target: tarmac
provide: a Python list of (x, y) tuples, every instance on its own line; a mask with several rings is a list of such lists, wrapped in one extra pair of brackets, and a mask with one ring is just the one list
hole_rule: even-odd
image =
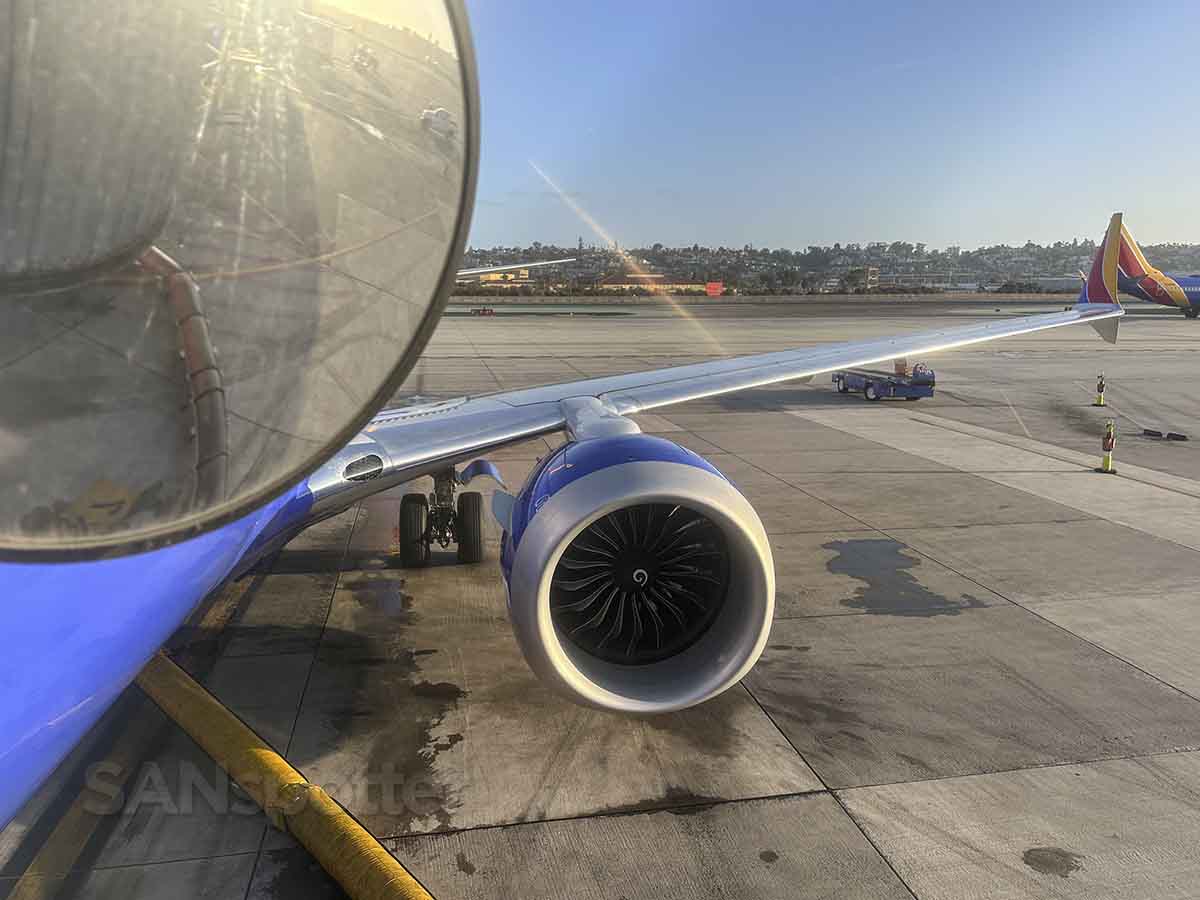
[[(459, 567), (451, 547), (421, 571), (398, 568), (395, 533), (401, 490), (379, 495), (301, 535), (256, 573), (213, 594), (173, 642), (173, 652), (215, 695), (356, 815), (437, 897), (708, 898), (1195, 898), (1200, 892), (1200, 544), (1200, 401), (1194, 387), (1200, 324), (1132, 305), (1115, 348), (1086, 328), (1063, 329), (932, 357), (938, 396), (915, 404), (838, 395), (824, 378), (692, 403), (637, 417), (645, 429), (702, 452), (751, 499), (769, 531), (777, 570), (777, 615), (767, 652), (743, 683), (705, 706), (657, 718), (629, 718), (577, 707), (548, 692), (525, 667), (507, 624), (494, 522), (484, 564)], [(203, 755), (134, 689), (0, 838), (0, 897), (173, 898), (325, 898), (342, 896), (302, 849), (267, 823)], [(402, 393), (440, 398), (1013, 315), (1013, 308), (926, 301), (918, 307), (749, 306), (744, 317), (695, 305), (639, 306), (631, 316), (508, 315), (446, 318)], [(557, 439), (514, 445), (492, 456), (512, 486)], [(1095, 473), (1105, 419), (1118, 421), (1117, 478)], [(1191, 433), (1188, 443), (1142, 438), (1143, 427)], [(1091, 406), (1098, 372), (1106, 373), (1108, 407)]]

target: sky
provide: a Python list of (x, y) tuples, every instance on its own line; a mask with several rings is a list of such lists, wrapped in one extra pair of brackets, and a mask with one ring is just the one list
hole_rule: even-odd
[[(601, 242), (596, 229), (625, 246), (687, 244), (802, 248), (810, 244), (905, 240), (940, 247), (1100, 238), (1113, 210), (1124, 210), (1126, 224), (1141, 243), (1199, 242), (1200, 116), (1196, 116), (1194, 49), (1200, 42), (1200, 4), (1190, 1), (1139, 5), (1095, 0), (1085, 3), (922, 3), (666, 0), (467, 0), (480, 74), (483, 123), (479, 185), (470, 241), (474, 246)], [(565, 203), (538, 170), (573, 201)]]

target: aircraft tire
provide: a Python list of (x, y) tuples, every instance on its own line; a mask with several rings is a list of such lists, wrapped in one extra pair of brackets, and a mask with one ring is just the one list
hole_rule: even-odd
[(430, 548), (425, 539), (428, 517), (428, 499), (422, 494), (410, 493), (403, 496), (400, 507), (399, 518), (399, 544), (401, 565), (405, 568), (414, 568), (426, 565), (430, 558)]
[(866, 400), (874, 402), (880, 399), (880, 396), (877, 389), (873, 383), (869, 383), (863, 388), (863, 393)]
[(482, 495), (478, 492), (461, 492), (458, 497), (455, 525), (458, 542), (457, 553), (459, 562), (467, 564), (479, 563), (483, 560), (482, 505)]
[(1193, 319), (1193, 320), (1200, 316), (1200, 309), (1191, 309), (1183, 311), (1186, 318)]
[(849, 389), (844, 378), (839, 378), (836, 385), (838, 393), (848, 393)]

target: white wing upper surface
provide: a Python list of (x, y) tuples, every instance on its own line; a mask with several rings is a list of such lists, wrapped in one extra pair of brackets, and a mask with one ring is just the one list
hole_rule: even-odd
[[(328, 515), (368, 495), (516, 441), (568, 428), (574, 431), (620, 416), (674, 404), (906, 357), (914, 357), (1002, 338), (1084, 323), (1090, 324), (1107, 340), (1115, 343), (1117, 320), (1125, 311), (1117, 304), (1080, 304), (1069, 310), (865, 340), (731, 358), (630, 374), (575, 381), (381, 412), (356, 439), (309, 479), (315, 501), (314, 516)], [(369, 482), (347, 481), (345, 467), (371, 453), (381, 458), (383, 464)]]
[(841, 369), (859, 367), (903, 357), (916, 356), (1028, 333), (1086, 322), (1097, 325), (1106, 338), (1115, 343), (1115, 330), (1099, 325), (1106, 320), (1114, 320), (1125, 313), (1118, 305), (1086, 304), (1065, 311), (860, 341), (832, 344), (734, 358), (508, 392), (492, 396), (514, 406), (581, 396), (594, 396), (609, 402), (619, 413), (628, 414), (687, 401), (813, 376)]
[(463, 278), (487, 274), (549, 266), (574, 262), (576, 258), (566, 258), (562, 259), (520, 263), (464, 269), (458, 270), (456, 278)]

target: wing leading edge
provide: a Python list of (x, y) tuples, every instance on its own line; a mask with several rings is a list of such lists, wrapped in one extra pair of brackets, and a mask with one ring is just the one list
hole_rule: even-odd
[(456, 277), (461, 279), (480, 275), (535, 268), (574, 262), (576, 258), (565, 258), (561, 259), (500, 265), (495, 266), (481, 267), (458, 270)]
[[(1119, 304), (1083, 303), (1065, 311), (902, 335), (759, 354), (615, 376), (608, 376), (382, 412), (355, 440), (310, 478), (309, 487), (314, 497), (313, 518), (328, 516), (367, 496), (507, 444), (561, 430), (580, 417), (580, 399), (595, 398), (596, 404), (586, 404), (589, 419), (621, 416), (703, 398), (810, 377), (839, 369), (865, 366), (901, 357), (912, 357), (1075, 324), (1089, 323), (1107, 341), (1116, 342), (1118, 320), (1125, 312)], [(351, 481), (344, 476), (348, 466), (370, 454), (380, 457), (379, 475), (366, 482)]]

